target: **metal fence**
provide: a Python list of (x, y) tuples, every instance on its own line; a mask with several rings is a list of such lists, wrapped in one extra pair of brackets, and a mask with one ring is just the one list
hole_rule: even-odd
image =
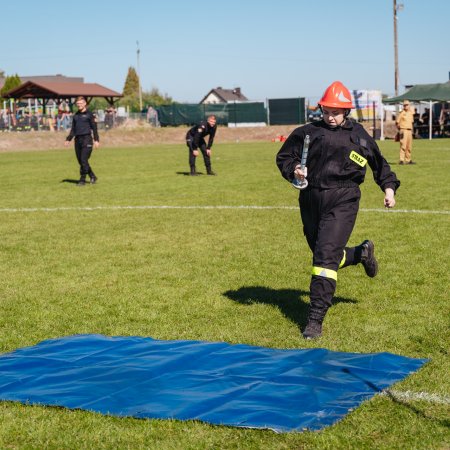
[[(218, 124), (232, 127), (245, 126), (259, 126), (269, 124), (300, 124), (305, 123), (305, 103), (303, 97), (293, 99), (283, 99), (267, 100), (267, 105), (263, 102), (236, 102), (212, 104), (183, 104), (175, 103), (147, 109), (148, 111), (141, 113), (129, 113), (123, 108), (94, 111), (99, 129), (106, 130), (127, 125), (138, 126), (190, 126), (204, 120), (213, 113), (216, 117)], [(68, 131), (71, 127), (73, 114), (69, 110), (62, 112), (55, 109), (48, 114), (42, 114), (31, 108), (22, 107), (15, 110), (8, 108), (0, 110), (0, 132), (55, 131)]]
[[(72, 125), (72, 114), (67, 114), (62, 116), (45, 114), (12, 114), (9, 112), (2, 112), (0, 109), (0, 132), (19, 132), (42, 131), (58, 131), (69, 132)], [(99, 130), (107, 130), (125, 125), (131, 122), (137, 125), (143, 125), (156, 127), (160, 125), (156, 116), (149, 116), (144, 113), (130, 113), (124, 116), (112, 115), (102, 115), (95, 112), (97, 116), (97, 125)]]

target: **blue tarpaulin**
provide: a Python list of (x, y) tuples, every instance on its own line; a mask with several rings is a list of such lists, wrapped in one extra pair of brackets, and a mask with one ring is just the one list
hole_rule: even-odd
[(274, 349), (245, 345), (233, 345), (221, 342), (181, 341), (166, 341), (140, 337), (109, 337), (101, 335), (76, 335), (41, 342), (35, 346), (20, 349), (0, 356), (0, 400), (82, 409), (111, 415), (144, 418), (170, 418), (184, 420), (198, 420), (210, 423), (243, 427), (271, 429), (278, 432), (299, 431), (306, 429), (317, 430), (334, 423), (365, 400), (420, 368), (426, 360), (409, 358), (388, 353), (364, 354), (334, 352), (323, 349)]

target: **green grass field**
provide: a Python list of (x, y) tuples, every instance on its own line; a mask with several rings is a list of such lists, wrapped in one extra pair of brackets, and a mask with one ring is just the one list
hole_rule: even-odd
[[(219, 144), (214, 146), (213, 167), (219, 176), (187, 177), (187, 147), (165, 145), (96, 150), (90, 161), (99, 178), (99, 185), (79, 187), (67, 180), (79, 177), (73, 150), (9, 153), (0, 154), (2, 196), (0, 203), (0, 268), (0, 352), (4, 353), (48, 339), (80, 333), (99, 333), (109, 335), (149, 336), (159, 339), (189, 339), (240, 343), (277, 348), (323, 348), (348, 352), (388, 352), (431, 360), (422, 369), (393, 387), (394, 392), (407, 393), (405, 397), (377, 396), (346, 416), (342, 421), (319, 432), (276, 434), (270, 431), (214, 426), (199, 422), (123, 419), (87, 412), (0, 402), (0, 448), (71, 449), (86, 448), (225, 449), (231, 448), (266, 449), (352, 448), (450, 449), (449, 304), (450, 140), (414, 141), (413, 153), (417, 166), (398, 166), (398, 144), (387, 141), (379, 144), (403, 184), (397, 194), (397, 212), (383, 212), (383, 194), (367, 174), (360, 211), (350, 244), (357, 244), (366, 238), (374, 239), (381, 272), (375, 279), (367, 279), (361, 266), (340, 271), (335, 305), (329, 310), (321, 340), (306, 341), (301, 336), (308, 304), (311, 256), (300, 228), (296, 191), (280, 176), (273, 160), (280, 145), (271, 143)], [(117, 208), (129, 206), (167, 206), (184, 208)], [(265, 206), (273, 208), (239, 208), (235, 206)], [(198, 169), (205, 173), (201, 160)]]

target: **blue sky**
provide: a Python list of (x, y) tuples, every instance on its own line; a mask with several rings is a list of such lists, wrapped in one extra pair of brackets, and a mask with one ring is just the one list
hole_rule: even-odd
[[(44, 0), (22, 0), (21, 2), (3, 1), (1, 7), (1, 26), (0, 69), (11, 75), (17, 73), (22, 76), (57, 74), (84, 77), (86, 82), (95, 82), (121, 92), (129, 66), (137, 66), (137, 40), (140, 48), (140, 72), (143, 90), (149, 90), (155, 87), (180, 102), (199, 102), (212, 87), (232, 88), (239, 86), (247, 97), (253, 100), (301, 96), (315, 103), (331, 81), (340, 80), (351, 89), (377, 89), (388, 95), (394, 95), (393, 0), (227, 0), (223, 1), (175, 0), (80, 0), (66, 1)], [(444, 82), (449, 79), (450, 64), (449, 35), (450, 0), (396, 0), (405, 6), (398, 14), (399, 92), (403, 93), (405, 85)]]

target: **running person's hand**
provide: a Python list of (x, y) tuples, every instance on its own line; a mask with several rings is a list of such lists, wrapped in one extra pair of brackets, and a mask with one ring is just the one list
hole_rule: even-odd
[(94, 141), (93, 145), (94, 143), (94, 148), (99, 148), (100, 144), (99, 141)]
[(199, 156), (199, 151), (197, 150), (193, 150), (193, 152), (192, 152), (195, 157)]
[(387, 208), (392, 208), (394, 207), (396, 203), (395, 198), (395, 194), (393, 189), (391, 188), (386, 188), (385, 192), (384, 205)]
[(211, 149), (206, 149), (206, 152), (207, 156), (211, 156)]
[(306, 167), (302, 170), (300, 165), (298, 165), (295, 167), (294, 174), (295, 178), (302, 181), (307, 177), (307, 167)]

